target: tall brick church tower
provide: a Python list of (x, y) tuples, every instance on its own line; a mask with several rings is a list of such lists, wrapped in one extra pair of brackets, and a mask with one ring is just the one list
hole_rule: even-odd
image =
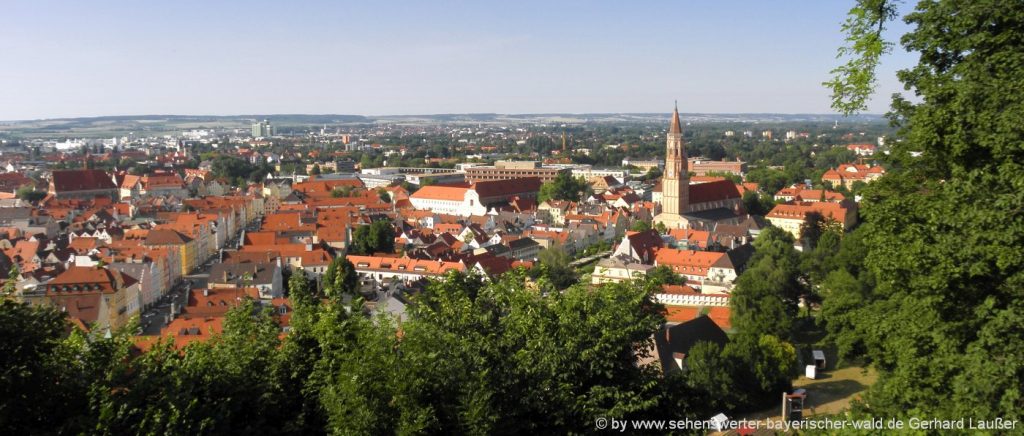
[(686, 213), (689, 203), (689, 186), (688, 163), (682, 139), (680, 119), (677, 105), (672, 116), (670, 127), (667, 137), (665, 168), (662, 179), (663, 205), (663, 213), (678, 215)]
[(688, 211), (689, 203), (689, 186), (688, 163), (682, 139), (681, 124), (677, 104), (672, 116), (666, 143), (667, 152), (662, 180), (662, 212), (654, 218), (654, 223), (663, 222), (668, 229), (677, 228), (682, 228), (686, 226), (686, 220), (681, 216)]

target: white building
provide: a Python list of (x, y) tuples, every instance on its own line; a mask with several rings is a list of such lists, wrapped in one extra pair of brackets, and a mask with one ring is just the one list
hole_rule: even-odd
[(416, 210), (430, 210), (437, 213), (464, 216), (476, 215), (481, 216), (486, 213), (486, 207), (481, 204), (475, 191), (465, 187), (447, 186), (427, 186), (418, 190), (410, 196), (410, 201)]

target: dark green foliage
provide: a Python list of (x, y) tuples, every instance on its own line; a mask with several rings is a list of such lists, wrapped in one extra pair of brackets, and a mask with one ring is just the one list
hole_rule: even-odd
[[(800, 231), (801, 237), (799, 241), (809, 249), (814, 249), (818, 244), (823, 235), (827, 233), (832, 233), (838, 236), (844, 231), (842, 225), (829, 217), (824, 216), (818, 212), (807, 212), (804, 222), (801, 224)], [(838, 241), (832, 240), (828, 242), (838, 248)]]
[(315, 302), (315, 297), (314, 293), (315, 289), (310, 289), (310, 285), (305, 275), (305, 272), (300, 268), (295, 268), (291, 273), (288, 282), (288, 297), (297, 304), (303, 304), (310, 305)]
[(827, 231), (821, 233), (813, 250), (805, 251), (802, 256), (801, 270), (806, 274), (811, 283), (815, 285), (820, 284), (823, 280), (825, 275), (832, 271), (836, 270), (836, 265), (837, 261), (836, 257), (839, 253), (843, 237), (839, 232), (833, 231)]
[(349, 253), (356, 254), (370, 255), (377, 252), (389, 253), (394, 251), (394, 241), (395, 235), (394, 228), (391, 223), (385, 220), (378, 220), (367, 226), (366, 225), (356, 227), (352, 238), (352, 243), (349, 249)]
[(832, 107), (843, 114), (849, 115), (867, 109), (867, 103), (875, 89), (876, 79), (875, 71), (881, 57), (891, 51), (892, 43), (884, 40), (882, 36), (886, 23), (896, 17), (896, 0), (860, 0), (850, 11), (847, 19), (841, 28), (846, 35), (846, 45), (839, 49), (837, 58), (848, 58), (847, 63), (831, 71), (835, 78), (823, 84), (832, 89)]
[(675, 273), (670, 267), (663, 265), (650, 269), (647, 273), (648, 280), (659, 285), (683, 285), (686, 281), (683, 277)]
[(87, 408), (87, 396), (82, 386), (88, 386), (89, 380), (76, 380), (75, 368), (65, 368), (61, 362), (61, 357), (75, 353), (75, 348), (63, 343), (62, 339), (66, 326), (64, 314), (48, 308), (35, 308), (4, 299), (0, 303), (0, 379), (0, 425), (8, 432), (23, 434), (81, 430), (64, 411), (65, 407)]
[(747, 182), (758, 183), (761, 190), (770, 194), (774, 194), (783, 188), (797, 182), (802, 182), (804, 178), (804, 174), (800, 172), (787, 173), (786, 171), (766, 168), (752, 169), (746, 177)]
[(754, 242), (756, 252), (749, 262), (749, 268), (738, 277), (730, 302), (732, 325), (739, 331), (756, 335), (770, 335), (787, 340), (791, 337), (792, 325), (796, 315), (800, 298), (808, 292), (802, 278), (799, 255), (793, 247), (793, 239), (787, 232), (775, 227), (765, 228)]
[(541, 250), (538, 256), (540, 274), (544, 277), (557, 289), (563, 289), (577, 282), (577, 275), (575, 270), (570, 266), (571, 258), (562, 246), (556, 244), (548, 248)]
[(119, 378), (124, 385), (99, 401), (100, 412), (97, 428), (114, 434), (155, 433), (194, 434), (251, 433), (273, 433), (285, 422), (280, 419), (293, 413), (280, 408), (280, 382), (273, 377), (278, 354), (278, 327), (266, 312), (248, 302), (228, 312), (223, 334), (210, 342), (190, 344), (182, 354), (165, 344), (159, 344), (121, 372)]
[(748, 191), (743, 194), (742, 200), (744, 207), (749, 214), (763, 216), (768, 214), (774, 206), (774, 202), (771, 196), (763, 195), (753, 191)]
[[(129, 357), (127, 336), (87, 338), (77, 333), (64, 339), (67, 324), (59, 312), (0, 301), (0, 359), (4, 359), (0, 381), (0, 418), (5, 430), (18, 433), (185, 434), (378, 434), (409, 433), (456, 434), (532, 433), (555, 434), (590, 432), (597, 417), (678, 419), (705, 417), (735, 401), (727, 392), (731, 377), (746, 377), (758, 386), (776, 381), (769, 375), (784, 363), (785, 349), (767, 339), (757, 343), (758, 360), (742, 361), (753, 369), (736, 372), (738, 359), (717, 347), (696, 349), (693, 376), (678, 371), (664, 376), (653, 366), (636, 366), (637, 358), (648, 357), (652, 336), (663, 321), (660, 308), (650, 297), (657, 284), (649, 281), (591, 287), (576, 286), (545, 293), (527, 287), (524, 270), (515, 270), (491, 284), (472, 274), (451, 273), (442, 281), (433, 282), (407, 306), (409, 318), (400, 323), (389, 317), (367, 318), (357, 303), (349, 309), (333, 298), (325, 304), (311, 294), (310, 285), (299, 270), (290, 275), (291, 329), (284, 339), (269, 310), (249, 301), (228, 312), (221, 334), (206, 342), (195, 342), (180, 350), (164, 340), (137, 357)], [(346, 276), (344, 262), (334, 266), (335, 278)]]
[(342, 198), (351, 197), (357, 194), (357, 190), (352, 186), (340, 186), (332, 189), (331, 194), (332, 198)]
[(538, 201), (541, 202), (551, 199), (556, 200), (567, 200), (576, 202), (580, 201), (589, 191), (589, 184), (581, 178), (575, 178), (568, 172), (563, 172), (558, 174), (554, 180), (542, 185), (538, 197)]
[[(1021, 419), (1024, 408), (1024, 339), (1017, 333), (1024, 322), (1021, 292), (1024, 287), (1024, 215), (1024, 131), (1020, 128), (1024, 113), (1024, 10), (1021, 4), (991, 1), (962, 2), (922, 1), (905, 19), (914, 28), (900, 40), (905, 48), (920, 53), (919, 64), (898, 74), (906, 86), (916, 92), (918, 104), (895, 97), (893, 118), (901, 127), (902, 140), (891, 147), (892, 172), (864, 188), (864, 250), (838, 256), (845, 260), (862, 254), (864, 262), (828, 275), (823, 286), (826, 296), (824, 312), (831, 334), (845, 353), (865, 357), (880, 369), (880, 379), (867, 394), (863, 410), (877, 416), (905, 415), (945, 419), (964, 417)], [(860, 8), (877, 3), (862, 0)]]
[(233, 181), (236, 186), (244, 186), (246, 181), (258, 181), (264, 178), (272, 169), (267, 164), (259, 165), (254, 165), (240, 158), (226, 155), (216, 155), (211, 162), (211, 172), (217, 178), (222, 178)]
[(45, 198), (47, 194), (44, 192), (36, 191), (33, 186), (29, 185), (25, 185), (20, 187), (16, 190), (16, 197), (23, 200), (33, 203), (37, 202)]
[(630, 226), (629, 230), (637, 232), (643, 232), (647, 231), (651, 229), (651, 223), (641, 220), (637, 220)]
[(358, 290), (358, 277), (353, 264), (346, 257), (340, 256), (332, 261), (327, 272), (322, 279), (324, 284), (324, 289), (329, 297), (337, 299), (344, 295), (354, 296)]
[(687, 371), (686, 378), (687, 384), (690, 389), (707, 391), (708, 399), (713, 402), (710, 406), (714, 409), (731, 409), (737, 405), (731, 400), (736, 399), (736, 385), (732, 377), (738, 370), (738, 366), (724, 355), (722, 347), (712, 342), (699, 342), (691, 348), (689, 354), (686, 358)]
[(634, 366), (633, 349), (646, 342), (661, 321), (643, 288), (616, 284), (593, 290), (573, 288), (546, 296), (524, 290), (522, 274), (509, 274), (499, 283), (482, 287), (460, 285), (465, 278), (453, 277), (429, 287), (413, 310), (411, 320), (402, 324), (402, 340), (397, 341), (393, 325), (363, 321), (354, 324), (356, 342), (352, 350), (338, 354), (330, 371), (336, 382), (324, 398), (333, 431), (347, 433), (435, 432), (469, 434), (518, 433), (562, 433), (590, 429), (596, 416), (647, 416), (670, 402), (661, 400), (655, 371)]
[(769, 334), (759, 334), (742, 331), (738, 334), (733, 336), (723, 352), (724, 358), (736, 365), (728, 367), (732, 369), (737, 404), (755, 405), (777, 400), (777, 394), (790, 389), (791, 385), (790, 381), (794, 373), (796, 361), (795, 348), (789, 343)]

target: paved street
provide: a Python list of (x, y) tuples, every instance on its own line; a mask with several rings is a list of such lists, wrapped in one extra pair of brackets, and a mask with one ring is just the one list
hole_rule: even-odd
[[(142, 335), (159, 335), (162, 328), (173, 319), (170, 312), (173, 302), (178, 309), (187, 303), (188, 289), (202, 289), (206, 287), (209, 276), (209, 272), (213, 265), (220, 260), (215, 256), (201, 265), (191, 274), (184, 276), (181, 282), (175, 286), (172, 290), (141, 316), (140, 323), (142, 327)], [(234, 249), (238, 243), (239, 234), (225, 244), (225, 249)], [(259, 224), (247, 226), (246, 231), (255, 231)]]
[(613, 253), (612, 249), (607, 251), (603, 252), (576, 260), (570, 263), (570, 266), (574, 267), (584, 265), (592, 261), (609, 256)]

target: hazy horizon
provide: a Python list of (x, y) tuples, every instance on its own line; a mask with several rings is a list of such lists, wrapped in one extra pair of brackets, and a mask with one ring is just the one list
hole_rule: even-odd
[[(0, 72), (0, 121), (143, 115), (236, 116), (251, 114), (325, 114), (375, 116), (405, 116), (455, 114), (550, 114), (667, 113), (676, 99), (682, 112), (697, 114), (832, 114), (828, 90), (821, 85), (838, 62), (834, 56), (843, 39), (838, 27), (853, 2), (794, 1), (779, 4), (745, 1), (727, 4), (658, 2), (633, 3), (589, 2), (490, 4), (455, 2), (442, 5), (411, 3), (368, 4), (314, 0), (280, 4), (265, 1), (206, 3), (191, 0), (162, 5), (119, 1), (88, 3), (57, 1), (20, 2), (5, 6), (6, 25), (0, 28), (0, 49), (9, 61)], [(894, 73), (917, 59), (897, 46), (880, 68), (878, 90), (867, 112), (880, 115), (888, 109), (890, 94), (902, 91)], [(890, 34), (901, 34), (906, 25), (894, 22)]]
[[(452, 116), (477, 116), (481, 115), (514, 116), (569, 115), (585, 116), (608, 115), (669, 115), (672, 111), (660, 112), (545, 112), (519, 113), (485, 112), (397, 114), (363, 114), (341, 113), (254, 113), (208, 114), (203, 113), (189, 114), (159, 114), (153, 113), (96, 115), (92, 116), (54, 117), (26, 119), (0, 119), (0, 122), (24, 122), (78, 119), (170, 117), (192, 117), (199, 118), (206, 117), (229, 118), (307, 116), (311, 117), (336, 116), (350, 116), (372, 118), (429, 117)], [(685, 118), (686, 115), (716, 116), (741, 116), (745, 115), (816, 116), (844, 118), (871, 117), (884, 117), (886, 113), (859, 113), (848, 117), (838, 113), (764, 112), (686, 112), (680, 111), (680, 116)]]

